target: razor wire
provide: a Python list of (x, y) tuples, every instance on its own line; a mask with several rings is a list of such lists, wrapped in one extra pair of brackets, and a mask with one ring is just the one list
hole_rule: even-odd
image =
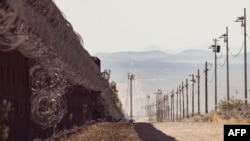
[(67, 89), (69, 85), (68, 83), (63, 77), (56, 69), (54, 70), (46, 71), (46, 70), (42, 68), (40, 64), (33, 60), (29, 62), (29, 75), (30, 85), (32, 90), (32, 94), (30, 98), (31, 108), (31, 118), (35, 123), (39, 125), (43, 128), (48, 128), (53, 126), (59, 123), (63, 118), (67, 112), (67, 105), (64, 99), (63, 100), (63, 96), (67, 91)]
[(74, 31), (70, 23), (64, 18), (62, 13), (51, 0), (7, 0), (0, 3), (0, 50), (5, 51), (18, 50), (25, 56), (29, 58), (39, 58), (43, 66), (47, 68), (56, 67), (73, 83), (83, 85), (86, 87), (90, 87), (96, 91), (100, 91), (106, 88), (107, 84), (102, 77), (98, 67), (88, 52), (83, 47), (83, 42), (79, 34)]
[(63, 118), (67, 112), (67, 106), (62, 96), (56, 92), (50, 91), (41, 90), (38, 95), (32, 95), (31, 98), (31, 119), (37, 124), (46, 129), (47, 128), (52, 127), (59, 123)]
[(110, 99), (108, 92), (103, 92), (108, 87), (108, 82), (104, 80), (97, 65), (83, 46), (83, 42), (80, 36), (73, 29), (70, 23), (64, 18), (62, 13), (51, 0), (6, 0), (0, 2), (0, 51), (9, 51), (16, 50), (20, 52), (31, 60), (29, 68), (29, 77), (32, 94), (30, 98), (31, 108), (31, 119), (36, 123), (44, 128), (48, 128), (53, 126), (60, 122), (67, 111), (67, 105), (63, 95), (67, 92), (69, 85), (80, 85), (92, 90), (102, 92), (102, 96), (106, 107), (113, 115), (120, 114), (120, 112), (116, 107), (113, 100)]

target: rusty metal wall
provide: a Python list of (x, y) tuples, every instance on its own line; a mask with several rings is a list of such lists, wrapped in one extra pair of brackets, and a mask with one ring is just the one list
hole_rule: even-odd
[(30, 122), (29, 115), (30, 111), (29, 107), (29, 97), (31, 94), (28, 83), (28, 59), (16, 51), (11, 51), (13, 52), (0, 52), (0, 102), (1, 102), (5, 99), (11, 102), (12, 104), (12, 110), (9, 114), (8, 121), (7, 119), (7, 124), (10, 128), (8, 141), (9, 140), (17, 140), (21, 139), (28, 138), (28, 135), (23, 132), (29, 132)]
[[(30, 98), (31, 94), (29, 83), (28, 70), (29, 70), (28, 65), (29, 59), (24, 56), (20, 53), (16, 51), (8, 52), (0, 52), (0, 103), (5, 99), (11, 102), (13, 107), (6, 122), (10, 129), (9, 134), (8, 141), (18, 140), (22, 140), (29, 141), (36, 139), (46, 139), (64, 130), (71, 129), (84, 124), (88, 121), (100, 119), (108, 119), (110, 115), (107, 115), (103, 101), (101, 92), (94, 91), (86, 88), (82, 86), (78, 85), (71, 86), (67, 93), (63, 97), (67, 104), (68, 111), (65, 116), (59, 124), (54, 127), (46, 128), (46, 129), (40, 126), (30, 119), (31, 112), (30, 108), (31, 104)], [(100, 61), (98, 61), (96, 65), (100, 65)]]

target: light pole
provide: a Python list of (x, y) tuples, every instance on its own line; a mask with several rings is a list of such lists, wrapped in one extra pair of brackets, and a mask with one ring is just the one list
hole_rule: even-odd
[(158, 100), (159, 102), (159, 97), (158, 92), (155, 93), (156, 97), (156, 120), (158, 123), (159, 119), (159, 104)]
[(163, 114), (162, 107), (163, 109), (162, 104), (163, 106), (162, 99), (162, 90), (158, 89), (159, 97), (159, 120), (161, 123), (163, 118)]
[(172, 121), (175, 121), (175, 114), (174, 111), (175, 113), (174, 108), (175, 110), (174, 105), (174, 91), (173, 89), (171, 97), (172, 99)]
[(197, 82), (198, 80), (197, 84), (198, 82), (198, 115), (200, 115), (200, 75), (199, 70), (198, 68), (198, 73), (196, 77), (197, 77)]
[(182, 102), (183, 100), (182, 106), (183, 118), (185, 117), (184, 113), (185, 115), (184, 108), (184, 84), (182, 80), (182, 88), (181, 86), (182, 90)]
[(246, 38), (247, 34), (246, 33), (246, 8), (244, 8), (244, 16), (238, 17), (237, 18), (235, 22), (241, 22), (241, 26), (244, 27), (244, 71), (245, 77), (244, 75), (245, 85), (245, 104), (247, 107), (247, 53)]
[(181, 109), (181, 104), (182, 90), (181, 85), (179, 85), (179, 104), (180, 108), (179, 106), (180, 112), (179, 110), (180, 114), (180, 121), (181, 119), (181, 112), (182, 114)]
[(176, 121), (178, 121), (178, 93), (179, 91), (177, 86), (176, 97)]
[(220, 52), (220, 47), (221, 46), (217, 45), (217, 41), (219, 41), (215, 38), (214, 40), (213, 38), (214, 43), (215, 44), (209, 47), (212, 48), (215, 55), (215, 111), (217, 111), (217, 52)]
[(190, 81), (192, 85), (192, 116), (194, 116), (194, 83), (196, 83), (196, 80), (194, 78), (194, 74), (193, 74), (189, 76), (192, 76), (192, 79)]
[(162, 112), (162, 90), (161, 89), (157, 89), (159, 90), (155, 93), (156, 95), (156, 118), (157, 122), (161, 122), (162, 120), (162, 115), (163, 117)]
[(169, 121), (169, 94), (167, 94), (166, 99), (167, 99), (167, 103), (166, 107), (167, 109), (166, 108), (167, 114), (166, 112), (167, 116), (167, 120)]
[[(227, 65), (227, 100), (228, 102), (230, 97), (229, 94), (229, 64), (228, 53), (229, 49), (228, 44), (228, 27), (226, 27), (226, 33), (220, 36), (220, 38), (223, 38), (225, 43), (226, 43), (226, 47), (227, 51), (226, 55)], [(227, 109), (229, 109), (229, 104), (227, 101)]]
[(205, 71), (204, 69), (205, 75), (205, 112), (207, 115), (208, 111), (208, 94), (207, 81), (207, 73), (208, 71), (207, 66), (207, 62), (205, 62)]
[(149, 102), (150, 96), (147, 96), (147, 115), (149, 118)]
[(164, 93), (163, 98), (163, 122), (165, 120), (166, 110), (165, 105), (166, 107), (166, 95)]
[(133, 121), (132, 116), (132, 80), (134, 80), (134, 76), (136, 75), (128, 73), (128, 78), (130, 81), (130, 121), (132, 122)]
[(189, 114), (188, 107), (188, 79), (186, 79), (186, 86), (185, 84), (186, 90), (186, 101), (187, 115), (187, 119), (189, 117), (188, 114)]
[(173, 96), (174, 95), (170, 94), (170, 99), (171, 97), (170, 104), (170, 116), (172, 122), (173, 120)]

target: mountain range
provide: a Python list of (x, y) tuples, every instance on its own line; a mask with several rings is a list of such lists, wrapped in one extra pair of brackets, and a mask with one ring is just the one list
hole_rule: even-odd
[[(208, 64), (208, 90), (209, 108), (213, 110), (214, 104), (214, 64), (215, 54), (210, 50), (201, 50), (191, 49), (189, 50), (185, 50), (177, 54), (168, 53), (160, 50), (144, 51), (133, 52), (133, 51), (106, 53), (99, 53), (95, 54), (101, 61), (101, 70), (107, 69), (111, 69), (111, 79), (108, 81), (115, 81), (118, 89), (118, 94), (123, 104), (125, 113), (129, 113), (129, 88), (128, 73), (132, 73), (136, 76), (133, 82), (133, 102), (135, 105), (133, 114), (137, 117), (143, 115), (142, 108), (146, 103), (146, 97), (150, 95), (150, 103), (154, 103), (155, 99), (154, 93), (160, 88), (164, 94), (169, 94), (173, 89), (175, 92), (182, 83), (186, 84), (186, 79), (191, 80), (191, 74), (198, 75), (198, 69), (200, 76), (200, 85), (201, 103), (204, 103), (204, 92), (205, 77), (204, 73), (206, 61)], [(241, 54), (236, 57), (229, 55), (230, 90), (231, 96), (243, 98), (244, 90), (244, 61), (243, 54)], [(218, 53), (217, 56), (217, 69), (218, 99), (226, 98), (226, 55)], [(197, 82), (195, 88), (196, 98), (197, 94)], [(191, 86), (189, 83), (189, 94), (191, 94)], [(201, 105), (201, 109), (204, 109), (204, 105)]]

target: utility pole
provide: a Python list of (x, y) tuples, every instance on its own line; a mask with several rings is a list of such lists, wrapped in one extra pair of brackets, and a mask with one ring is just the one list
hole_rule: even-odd
[(205, 71), (204, 69), (205, 75), (205, 111), (206, 115), (208, 112), (208, 90), (207, 85), (208, 85), (207, 81), (208, 83), (207, 77), (207, 73), (208, 71), (207, 66), (207, 62), (205, 62)]
[(179, 85), (179, 104), (180, 108), (179, 106), (180, 112), (180, 118), (179, 118), (181, 121), (181, 112), (182, 114), (181, 109), (181, 98), (182, 92), (181, 94), (182, 90), (181, 85)]
[(164, 106), (163, 111), (163, 118), (165, 122), (167, 118), (167, 95), (164, 94), (163, 101), (163, 108)]
[(192, 116), (194, 116), (194, 84), (196, 81), (194, 78), (194, 74), (190, 75), (192, 76), (192, 79), (190, 81), (192, 85)]
[(198, 73), (196, 77), (197, 77), (197, 82), (198, 80), (197, 84), (198, 82), (198, 115), (200, 115), (200, 77), (199, 70), (198, 68)]
[(159, 101), (159, 121), (162, 122), (163, 120), (163, 112), (162, 107), (163, 109), (162, 104), (163, 106), (162, 99), (162, 90), (158, 89), (159, 99), (158, 103)]
[(128, 73), (128, 78), (130, 81), (130, 121), (133, 121), (132, 117), (133, 119), (132, 112), (132, 80), (134, 80), (134, 76), (136, 75)]
[(176, 103), (176, 107), (177, 105), (176, 110), (176, 121), (178, 121), (178, 91), (179, 93), (178, 88), (177, 86), (176, 96), (177, 94)]
[(169, 121), (169, 95), (168, 93), (166, 97), (167, 99), (167, 108), (166, 106), (167, 110), (167, 118), (168, 120), (166, 121)]
[(186, 79), (186, 86), (185, 84), (186, 90), (186, 102), (187, 114), (187, 118), (189, 117), (188, 113), (189, 115), (188, 106), (188, 79)]
[(210, 47), (211, 48), (212, 48), (215, 55), (215, 111), (217, 111), (217, 52), (220, 52), (220, 46), (217, 45), (217, 39), (215, 39), (217, 38), (213, 39), (214, 43), (215, 44)]
[(156, 94), (156, 120), (158, 123), (159, 119), (159, 99), (158, 92), (154, 93)]
[(246, 38), (247, 34), (246, 31), (246, 8), (244, 8), (244, 16), (238, 17), (235, 22), (241, 22), (241, 26), (244, 27), (244, 74), (245, 74), (244, 78), (245, 82), (245, 104), (247, 107), (247, 49)]
[(162, 121), (163, 117), (162, 104), (162, 90), (158, 89), (158, 92), (156, 92), (156, 116), (157, 122), (158, 122)]
[(170, 98), (171, 96), (170, 107), (171, 112), (170, 113), (171, 121), (173, 121), (173, 95), (171, 93)]
[(173, 121), (175, 121), (175, 117), (174, 110), (175, 109), (174, 106), (174, 89), (172, 92), (172, 97), (173, 101), (172, 99), (173, 103), (173, 107), (172, 105), (173, 109), (173, 113), (172, 111), (173, 117)]
[(182, 99), (183, 103), (182, 106), (183, 110), (182, 108), (183, 114), (183, 118), (185, 117), (184, 113), (185, 115), (184, 108), (184, 85), (182, 80), (182, 88), (181, 86), (182, 90)]
[(229, 64), (228, 53), (229, 49), (228, 44), (228, 27), (226, 27), (226, 33), (220, 36), (220, 38), (223, 38), (225, 43), (226, 43), (226, 47), (227, 53), (226, 53), (227, 67), (227, 109), (229, 109), (229, 98), (230, 100), (229, 91)]
[(147, 96), (147, 115), (149, 118), (149, 102), (150, 96)]

